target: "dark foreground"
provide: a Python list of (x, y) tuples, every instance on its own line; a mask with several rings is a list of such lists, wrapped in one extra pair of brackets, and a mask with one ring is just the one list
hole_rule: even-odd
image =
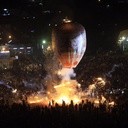
[(64, 104), (61, 106), (55, 104), (55, 106), (47, 106), (49, 107), (43, 106), (37, 106), (31, 107), (27, 104), (23, 102), (23, 104), (13, 104), (12, 106), (6, 105), (0, 105), (0, 128), (76, 128), (74, 127), (81, 128), (124, 128), (128, 127), (128, 103), (123, 104), (114, 106), (115, 107), (108, 107), (107, 108), (105, 104), (100, 105), (99, 108), (95, 107), (92, 103), (88, 102), (86, 103), (82, 102), (82, 103), (78, 105), (74, 105), (72, 101), (70, 105), (68, 105), (68, 106)]

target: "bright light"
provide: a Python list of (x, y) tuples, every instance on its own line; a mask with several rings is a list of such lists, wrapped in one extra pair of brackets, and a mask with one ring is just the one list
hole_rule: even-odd
[(12, 92), (12, 93), (16, 93), (17, 91), (17, 89), (13, 89)]
[(50, 45), (49, 47), (48, 45), (47, 50), (50, 51), (51, 49)]
[(66, 18), (62, 20), (64, 21), (62, 22), (66, 23), (70, 23), (72, 21), (67, 18)]
[(10, 53), (10, 51), (1, 51), (0, 53)]
[(63, 100), (66, 104), (70, 104), (70, 99), (66, 96), (62, 96), (60, 97), (55, 101), (59, 104), (62, 104)]
[(2, 51), (5, 51), (6, 50), (4, 46), (2, 49)]
[(14, 50), (18, 48), (13, 48)]
[(7, 11), (6, 7), (5, 9), (2, 10)]
[(13, 37), (10, 35), (7, 37), (10, 39)]
[(42, 43), (45, 44), (46, 42), (46, 40), (43, 40)]
[(123, 40), (125, 40), (127, 38), (123, 36), (122, 39)]
[(31, 47), (27, 47), (27, 49), (31, 49)]
[(24, 47), (20, 47), (20, 49), (24, 49)]
[(8, 43), (11, 43), (12, 41), (13, 40), (9, 40)]
[(113, 101), (111, 102), (109, 102), (110, 107), (111, 106), (114, 106), (115, 104), (115, 102)]

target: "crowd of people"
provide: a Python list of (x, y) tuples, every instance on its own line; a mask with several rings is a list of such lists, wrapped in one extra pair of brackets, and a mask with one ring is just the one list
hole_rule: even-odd
[[(93, 83), (94, 78), (98, 77), (102, 77), (106, 80), (106, 84), (103, 90), (106, 97), (111, 97), (115, 100), (117, 104), (108, 107), (105, 103), (101, 105), (99, 102), (99, 107), (97, 107), (92, 103), (88, 101), (83, 101), (79, 104), (75, 104), (71, 101), (70, 105), (66, 105), (64, 101), (62, 105), (55, 104), (46, 106), (40, 105), (31, 105), (26, 102), (26, 97), (22, 97), (25, 95), (23, 94), (28, 95), (41, 89), (42, 87), (45, 91), (47, 85), (53, 82), (52, 80), (54, 80), (50, 74), (56, 78), (53, 73), (57, 68), (50, 63), (51, 59), (45, 60), (48, 64), (43, 65), (44, 61), (38, 59), (33, 61), (29, 58), (18, 60), (15, 65), (13, 69), (6, 70), (2, 70), (0, 74), (1, 78), (0, 79), (0, 127), (3, 128), (21, 128), (19, 127), (26, 128), (74, 128), (72, 127), (83, 128), (99, 127), (121, 128), (128, 127), (128, 86), (127, 82), (128, 78), (128, 54), (119, 54), (111, 52), (103, 54), (98, 54), (91, 56), (85, 56), (78, 66), (75, 70), (76, 74), (76, 79), (81, 85), (82, 89), (86, 88), (89, 85)], [(12, 102), (16, 100), (20, 99), (20, 102)]]
[(62, 105), (60, 105), (56, 104), (47, 106), (35, 105), (37, 106), (32, 106), (28, 104), (24, 101), (20, 104), (14, 103), (14, 104), (10, 106), (6, 104), (7, 105), (0, 105), (0, 127), (3, 128), (31, 128), (75, 128), (73, 127), (82, 128), (101, 128), (105, 127), (114, 128), (121, 128), (128, 127), (128, 103), (117, 105), (113, 107), (108, 107), (107, 108), (105, 104), (99, 104), (99, 107), (95, 107), (93, 103), (86, 101), (86, 104), (83, 100), (80, 104), (74, 104), (72, 100), (69, 105), (66, 105), (64, 101)]

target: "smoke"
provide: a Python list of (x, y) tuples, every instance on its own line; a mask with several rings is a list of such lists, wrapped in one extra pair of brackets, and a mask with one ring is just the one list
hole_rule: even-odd
[(63, 68), (58, 72), (58, 76), (59, 74), (63, 82), (64, 81), (69, 81), (71, 78), (76, 76), (76, 74), (72, 68)]
[(110, 77), (111, 78), (112, 77), (112, 73), (116, 71), (116, 69), (122, 66), (122, 64), (114, 64), (111, 70), (107, 73), (106, 72), (106, 76)]

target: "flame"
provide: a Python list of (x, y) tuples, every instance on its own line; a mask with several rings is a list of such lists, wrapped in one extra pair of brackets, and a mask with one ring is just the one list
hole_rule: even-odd
[(30, 96), (29, 96), (27, 100), (28, 103), (31, 104), (35, 104), (48, 105), (48, 97), (43, 95), (38, 94), (34, 94)]
[(111, 106), (114, 106), (115, 104), (115, 102), (113, 101), (111, 102), (109, 102), (110, 107)]
[[(28, 103), (30, 104), (34, 104), (49, 105), (47, 104), (51, 103), (51, 105), (55, 105), (52, 102), (56, 103), (60, 105), (62, 105), (64, 102), (67, 106), (68, 105), (73, 101), (74, 104), (79, 104), (82, 100), (86, 100), (86, 99), (90, 101), (91, 103), (92, 101), (97, 108), (101, 102), (101, 104), (103, 103), (108, 100), (102, 95), (97, 96), (97, 91), (100, 85), (100, 88), (104, 86), (106, 82), (101, 77), (97, 77), (99, 78), (96, 78), (93, 84), (89, 85), (86, 91), (82, 91), (81, 86), (76, 80), (63, 80), (60, 85), (55, 85), (53, 89), (56, 90), (52, 92), (48, 91), (47, 91), (46, 95), (40, 94), (33, 94), (32, 96), (28, 97)], [(113, 102), (109, 102), (110, 107), (111, 106), (114, 106), (115, 104), (114, 100)], [(59, 73), (61, 73), (60, 71)]]
[(56, 90), (56, 95), (54, 95), (55, 98), (54, 99), (56, 103), (61, 104), (62, 104), (63, 100), (66, 104), (70, 104), (70, 103), (72, 99), (75, 104), (80, 102), (81, 101), (77, 91), (76, 87), (80, 85), (75, 81), (73, 80), (69, 80), (71, 81), (67, 81), (61, 82), (63, 83), (59, 85), (54, 87)]
[(81, 97), (80, 97), (78, 92), (77, 87), (80, 87), (80, 83), (79, 85), (75, 80), (71, 80), (69, 81), (65, 81), (63, 82), (59, 85), (54, 86), (55, 92), (49, 92), (48, 90), (47, 95), (48, 96), (45, 96), (38, 94), (33, 95), (28, 98), (28, 103), (32, 104), (37, 103), (38, 103), (44, 104), (45, 101), (45, 104), (47, 100), (47, 104), (53, 100), (56, 103), (60, 105), (62, 105), (62, 104), (64, 101), (66, 105), (67, 103), (67, 105), (71, 103), (72, 100), (74, 104), (76, 104), (80, 103), (81, 99)]

